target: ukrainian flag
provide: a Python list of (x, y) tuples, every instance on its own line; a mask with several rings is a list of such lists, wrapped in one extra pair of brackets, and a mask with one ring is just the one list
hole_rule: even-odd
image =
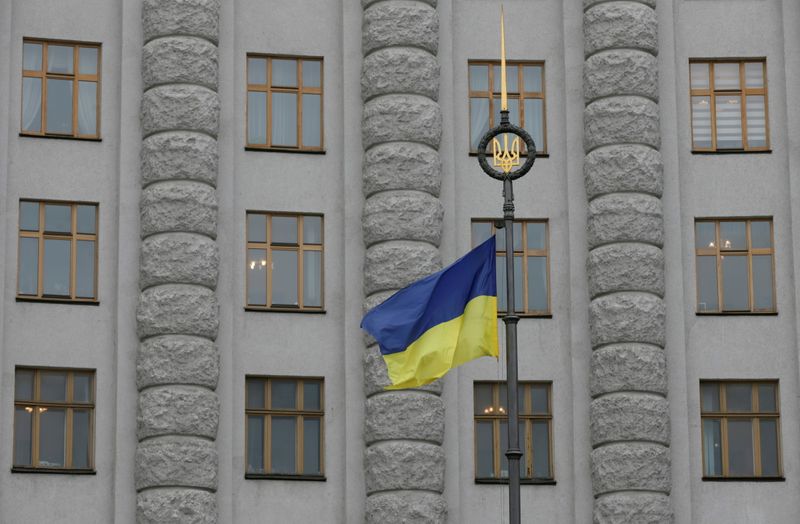
[(493, 236), (453, 264), (399, 291), (364, 316), (361, 326), (378, 341), (392, 384), (386, 389), (398, 389), (415, 387), (430, 383), (444, 375), (447, 371), (473, 359), (483, 356), (498, 356), (496, 269), (495, 259), (495, 237)]

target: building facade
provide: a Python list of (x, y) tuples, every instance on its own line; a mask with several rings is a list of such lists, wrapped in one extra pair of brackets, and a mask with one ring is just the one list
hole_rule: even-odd
[[(504, 347), (499, 360), (479, 359), (420, 390), (386, 391), (387, 377), (375, 343), (358, 328), (362, 313), (397, 290), (455, 260), (492, 229), (501, 209), (500, 185), (482, 174), (474, 154), (475, 138), (496, 121), (499, 4), (489, 0), (361, 0), (258, 3), (247, 0), (130, 0), (71, 3), (38, 0), (0, 3), (0, 189), (0, 330), (0, 521), (129, 523), (370, 522), (507, 522), (507, 488), (504, 482)], [(794, 0), (510, 0), (505, 4), (512, 118), (536, 137), (539, 153), (532, 172), (515, 184), (519, 271), (519, 377), (523, 384), (523, 522), (791, 523), (797, 521), (800, 453), (797, 284), (800, 225), (793, 213), (800, 189), (791, 179), (800, 164), (800, 112), (790, 93), (800, 82), (800, 5)]]

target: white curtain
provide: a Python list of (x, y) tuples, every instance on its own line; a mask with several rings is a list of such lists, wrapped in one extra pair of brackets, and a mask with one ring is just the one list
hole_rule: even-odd
[(481, 138), (489, 128), (489, 102), (488, 98), (470, 98), (470, 119), (471, 141), (471, 149), (476, 151)]
[(78, 115), (78, 126), (79, 134), (84, 135), (95, 135), (97, 131), (96, 105), (97, 95), (97, 84), (94, 82), (88, 82), (80, 81), (79, 86)]
[(272, 145), (279, 146), (297, 146), (297, 95), (293, 93), (272, 92)]
[(247, 144), (258, 144), (265, 145), (267, 142), (267, 134), (266, 130), (267, 114), (266, 93), (262, 92), (248, 92), (248, 106), (247, 139)]
[(28, 131), (37, 132), (41, 131), (41, 106), (42, 102), (41, 89), (41, 80), (38, 78), (29, 78), (27, 77), (23, 79), (23, 118), (22, 127), (23, 131)]

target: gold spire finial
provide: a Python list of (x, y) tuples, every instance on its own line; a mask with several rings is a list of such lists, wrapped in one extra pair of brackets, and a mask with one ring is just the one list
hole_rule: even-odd
[(501, 110), (505, 111), (508, 110), (506, 74), (506, 58), (505, 47), (504, 24), (504, 11), (501, 3), (501, 77)]

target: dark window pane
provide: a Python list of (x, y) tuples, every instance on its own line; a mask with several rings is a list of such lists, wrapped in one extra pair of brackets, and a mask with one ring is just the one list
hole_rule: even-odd
[(317, 418), (305, 418), (303, 422), (304, 427), (303, 444), (303, 474), (310, 475), (316, 475), (321, 474), (321, 420)]
[(97, 70), (98, 48), (92, 47), (79, 47), (79, 73), (82, 75), (93, 75), (97, 74)]
[(508, 448), (508, 424), (507, 420), (500, 420), (500, 432), (498, 445), (500, 452), (500, 478), (508, 478), (508, 460), (504, 453)]
[(498, 384), (498, 400), (499, 398), (498, 410), (500, 414), (507, 414), (506, 408), (508, 399), (508, 390), (507, 385), (504, 381), (503, 383)]
[(271, 409), (296, 409), (296, 386), (297, 384), (295, 380), (273, 379), (271, 382), (272, 391), (271, 392)]
[(272, 254), (273, 261), (272, 288), (271, 292), (273, 305), (281, 305), (298, 306), (298, 277), (297, 251), (280, 251), (274, 250)]
[(777, 423), (775, 420), (765, 419), (760, 421), (760, 430), (761, 474), (764, 476), (778, 476), (778, 448)]
[(741, 103), (741, 96), (715, 96), (717, 147), (720, 149), (738, 149), (743, 147), (742, 136)]
[(312, 251), (306, 250), (303, 254), (303, 304), (307, 307), (322, 307), (322, 253), (319, 251)]
[(523, 66), (523, 89), (527, 92), (542, 92), (542, 66)]
[(263, 85), (267, 83), (267, 76), (266, 59), (260, 58), (248, 58), (248, 84), (261, 84)]
[(96, 234), (96, 213), (97, 207), (92, 205), (79, 205), (77, 208), (77, 232), (84, 234)]
[(266, 215), (252, 213), (247, 215), (247, 241), (252, 242), (265, 243), (267, 240)]
[(773, 412), (777, 411), (777, 405), (775, 395), (775, 386), (772, 384), (758, 384), (759, 406), (759, 412)]
[(73, 117), (73, 80), (67, 80), (48, 78), (46, 100), (47, 105), (46, 126), (46, 131), (52, 133), (62, 133), (71, 134), (73, 129), (72, 125)]
[(19, 294), (24, 295), (36, 295), (38, 292), (38, 250), (39, 242), (37, 238), (21, 237), (19, 242)]
[(272, 59), (272, 86), (291, 87), (297, 87), (297, 60), (277, 59)]
[(518, 426), (518, 446), (522, 453), (520, 460), (520, 474), (522, 478), (532, 478), (532, 471), (527, 466), (527, 458), (530, 452), (530, 446), (526, 439), (525, 421), (519, 421)]
[(296, 459), (296, 417), (283, 417), (273, 416), (271, 422), (271, 472), (281, 474), (296, 474), (296, 469), (295, 461)]
[(263, 92), (248, 91), (247, 110), (247, 144), (263, 145), (267, 145), (267, 94)]
[(42, 65), (42, 45), (37, 43), (23, 43), (23, 69), (31, 71), (41, 71)]
[(303, 243), (308, 244), (322, 244), (322, 217), (316, 216), (305, 216), (303, 219)]
[(76, 297), (85, 298), (93, 298), (95, 295), (95, 287), (94, 283), (95, 273), (95, 242), (80, 240), (76, 242), (77, 246), (76, 251), (76, 274), (75, 293)]
[(746, 96), (746, 103), (747, 139), (748, 147), (765, 147), (767, 144), (766, 100), (762, 94), (757, 96)]
[(65, 373), (61, 372), (40, 372), (40, 400), (45, 401), (60, 401), (62, 402), (67, 400), (66, 393), (67, 378)]
[(542, 99), (534, 98), (532, 99), (525, 99), (524, 104), (524, 128), (532, 137), (538, 151), (544, 151), (544, 107)]
[(15, 373), (15, 391), (14, 400), (33, 400), (33, 395), (34, 373), (32, 370), (21, 370), (17, 369)]
[(472, 245), (474, 247), (482, 243), (487, 240), (492, 234), (492, 228), (491, 223), (487, 222), (472, 222), (471, 227)]
[(302, 97), (302, 141), (304, 146), (309, 147), (317, 147), (321, 146), (321, 96), (314, 94), (304, 94)]
[(264, 472), (264, 456), (263, 452), (264, 446), (264, 418), (261, 416), (247, 416), (247, 472)]
[(733, 383), (726, 384), (726, 390), (727, 412), (748, 412), (752, 411), (752, 386), (748, 383), (741, 384)]
[(691, 89), (707, 89), (710, 87), (709, 78), (709, 65), (706, 63), (691, 63), (690, 67)]
[(71, 46), (64, 46), (54, 45), (48, 45), (47, 58), (47, 71), (50, 73), (73, 74), (73, 56), (74, 48)]
[(71, 233), (71, 206), (65, 205), (45, 204), (45, 229), (47, 232), (62, 233)]
[(469, 65), (469, 75), (470, 91), (488, 91), (488, 65)]
[(492, 414), (494, 411), (492, 391), (492, 387), (491, 384), (474, 384), (474, 413), (477, 415), (483, 415)]
[(20, 218), (19, 229), (27, 231), (39, 231), (39, 203), (27, 201), (20, 201)]
[(73, 378), (73, 400), (76, 402), (92, 402), (92, 376), (87, 374), (75, 374)]
[(494, 478), (493, 459), (493, 435), (492, 422), (488, 421), (481, 421), (476, 423), (476, 445), (477, 449), (476, 474), (476, 478)]
[(691, 96), (692, 118), (692, 125), (693, 147), (700, 149), (707, 149), (712, 147), (712, 127), (710, 97), (706, 96)]
[(721, 249), (743, 250), (747, 249), (746, 226), (745, 222), (735, 221), (737, 222), (724, 221), (720, 223), (720, 235)]
[(752, 260), (753, 292), (754, 309), (759, 310), (771, 310), (775, 307), (773, 293), (773, 277), (772, 270), (773, 264), (771, 255), (753, 255)]
[(303, 402), (305, 410), (314, 411), (321, 410), (321, 385), (319, 382), (311, 381), (305, 381), (303, 385)]
[(22, 112), (22, 131), (39, 133), (41, 131), (42, 107), (42, 82), (40, 78), (23, 77)]
[(771, 230), (771, 221), (759, 220), (757, 221), (752, 221), (750, 225), (751, 229), (751, 246), (753, 249), (768, 248), (772, 247)]
[(302, 73), (303, 77), (302, 81), (304, 87), (321, 87), (321, 62), (316, 60), (302, 60)]
[(246, 379), (247, 407), (249, 409), (265, 409), (265, 384), (263, 379)]
[(505, 228), (497, 228), (496, 231), (496, 250), (499, 252), (505, 253)]
[(522, 224), (518, 222), (513, 222), (513, 249), (516, 251), (522, 251), (523, 240), (522, 229)]
[(754, 473), (752, 424), (750, 419), (728, 419), (727, 423), (728, 427), (729, 475), (734, 476), (752, 476)]
[(720, 412), (720, 404), (719, 385), (715, 383), (703, 383), (701, 386), (701, 410), (704, 412)]
[(507, 307), (506, 269), (505, 257), (497, 256), (496, 259), (496, 283), (498, 307), (498, 311), (506, 311)]
[(470, 98), (470, 150), (477, 151), (480, 140), (489, 128), (489, 98)]
[(52, 408), (39, 408), (39, 466), (46, 467), (63, 467), (65, 464), (65, 452), (66, 444), (65, 440), (66, 420), (65, 410)]
[(695, 248), (716, 248), (716, 228), (714, 222), (695, 222)]
[(748, 279), (747, 256), (728, 256), (722, 257), (723, 306), (724, 310), (746, 311), (750, 309), (748, 283)]
[(542, 250), (546, 249), (546, 223), (541, 223), (531, 222), (527, 224), (527, 249), (532, 250)]
[(78, 134), (83, 135), (97, 135), (97, 82), (80, 81), (78, 95)]
[(31, 465), (32, 457), (31, 453), (32, 447), (32, 407), (16, 407), (14, 421), (14, 456), (13, 463), (16, 465)]
[(703, 419), (702, 423), (703, 443), (704, 476), (722, 476), (722, 448), (720, 420), (716, 419)]
[(527, 288), (528, 294), (528, 311), (548, 311), (547, 282), (547, 266), (545, 257), (534, 257), (532, 256), (528, 258), (528, 276), (527, 274), (528, 282)]
[(73, 415), (72, 450), (72, 467), (77, 468), (87, 468), (90, 466), (89, 461), (90, 435), (90, 412), (83, 410), (74, 410)]
[(524, 294), (523, 257), (521, 256), (514, 256), (514, 296), (515, 310), (518, 312), (525, 312), (524, 303)]
[(297, 244), (297, 218), (289, 216), (274, 216), (272, 219), (272, 234), (271, 243), (275, 244), (279, 243), (290, 244)]
[(534, 385), (531, 387), (533, 412), (535, 414), (549, 414), (548, 389), (547, 385)]
[(533, 472), (535, 478), (549, 478), (552, 476), (550, 462), (549, 421), (533, 421)]
[(699, 256), (697, 259), (697, 269), (698, 311), (719, 311), (718, 297), (717, 274), (717, 256)]
[(739, 63), (714, 63), (714, 86), (716, 90), (740, 89), (739, 67)]
[(267, 274), (266, 270), (267, 258), (266, 250), (256, 249), (248, 249), (247, 270), (247, 303), (251, 305), (267, 305)]
[(45, 239), (44, 244), (44, 260), (43, 293), (49, 295), (70, 296), (70, 260), (71, 242), (67, 240)]

